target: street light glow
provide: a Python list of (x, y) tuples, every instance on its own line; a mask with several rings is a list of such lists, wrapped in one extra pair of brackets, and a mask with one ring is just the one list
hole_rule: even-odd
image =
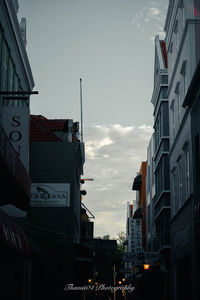
[(150, 265), (148, 264), (144, 264), (143, 266), (145, 270), (149, 270)]

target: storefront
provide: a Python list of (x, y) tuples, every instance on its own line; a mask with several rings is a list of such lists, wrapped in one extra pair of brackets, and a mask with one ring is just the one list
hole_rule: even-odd
[(25, 233), (19, 224), (15, 220), (15, 219), (9, 216), (0, 208), (0, 298), (6, 300), (27, 300), (31, 299), (31, 251), (28, 240)]

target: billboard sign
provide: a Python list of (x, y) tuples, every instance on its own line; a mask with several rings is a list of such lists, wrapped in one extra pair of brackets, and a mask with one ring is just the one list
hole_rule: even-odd
[(31, 207), (69, 207), (70, 205), (70, 184), (68, 183), (32, 183), (31, 188), (31, 204), (30, 202)]

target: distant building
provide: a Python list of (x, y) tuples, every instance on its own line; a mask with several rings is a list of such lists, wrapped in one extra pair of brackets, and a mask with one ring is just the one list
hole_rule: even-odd
[(154, 214), (154, 224), (151, 224), (151, 230), (154, 229), (153, 250), (159, 252), (161, 256), (161, 260), (162, 280), (161, 280), (163, 292), (163, 299), (169, 299), (170, 293), (170, 222), (170, 190), (169, 167), (169, 110), (167, 94), (168, 88), (168, 66), (166, 48), (165, 42), (157, 36), (155, 38), (155, 50), (154, 73), (154, 87), (151, 101), (154, 107), (154, 134), (155, 140), (154, 144), (153, 163), (154, 174), (151, 174), (152, 180), (155, 180), (155, 193), (152, 199)]
[(136, 190), (136, 197), (137, 207), (140, 208), (141, 208), (142, 214), (142, 246), (144, 251), (146, 248), (146, 170), (147, 164), (146, 162), (142, 162), (140, 170), (138, 174), (135, 178), (133, 183), (132, 190)]
[(155, 250), (156, 246), (155, 245), (156, 242), (155, 217), (154, 199), (155, 195), (155, 173), (154, 175), (155, 167), (154, 159), (155, 149), (155, 139), (154, 134), (153, 134), (148, 146), (147, 151), (147, 163), (146, 184), (146, 249), (147, 251), (151, 251)]
[(66, 119), (48, 119), (42, 116), (31, 115), (30, 122), (30, 172), (32, 181), (31, 194), (31, 207), (28, 213), (29, 232), (34, 240), (40, 247), (40, 256), (44, 258), (40, 264), (44, 266), (38, 270), (38, 282), (42, 282), (43, 287), (39, 286), (42, 292), (48, 296), (47, 285), (52, 284), (53, 281), (57, 282), (51, 290), (50, 293), (55, 296), (64, 282), (71, 282), (76, 275), (77, 270), (74, 269), (75, 249), (77, 244), (80, 244), (81, 224), (81, 205), (80, 182), (80, 177), (83, 173), (83, 165), (85, 160), (84, 149), (84, 144), (79, 141), (79, 123)]
[[(128, 202), (127, 205), (127, 215), (126, 232), (125, 251), (125, 255), (133, 255), (136, 257), (141, 253), (143, 249), (142, 246), (142, 213), (141, 208), (136, 208), (136, 206)], [(126, 278), (131, 275), (135, 274), (135, 267), (138, 266), (138, 260), (134, 261), (130, 260), (129, 262), (128, 260), (125, 262)]]
[(95, 222), (91, 221), (91, 217), (93, 220), (94, 216), (93, 215), (89, 217), (90, 213), (84, 205), (81, 210), (81, 240), (83, 241), (89, 239), (93, 239), (94, 235), (94, 223)]
[(126, 231), (127, 247), (127, 252), (141, 252), (142, 250), (142, 216), (141, 211), (138, 215), (139, 209), (135, 209), (137, 210), (133, 211), (133, 205), (128, 203), (127, 208), (127, 227)]

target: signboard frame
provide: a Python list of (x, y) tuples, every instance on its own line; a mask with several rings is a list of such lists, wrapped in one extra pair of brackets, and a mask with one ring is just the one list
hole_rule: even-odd
[(31, 199), (30, 206), (33, 207), (70, 207), (70, 183), (32, 183), (31, 186)]

